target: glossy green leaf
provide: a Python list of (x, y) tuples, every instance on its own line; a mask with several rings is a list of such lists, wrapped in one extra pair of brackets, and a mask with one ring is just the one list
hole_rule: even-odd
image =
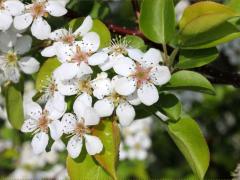
[(179, 71), (173, 74), (169, 83), (162, 87), (163, 90), (175, 90), (179, 89), (196, 91), (209, 94), (215, 94), (214, 89), (210, 82), (203, 76), (200, 74), (196, 72), (184, 70), (180, 71)]
[(180, 30), (180, 34), (183, 36), (194, 36), (197, 34), (208, 31), (212, 28), (217, 26), (222, 23), (231, 18), (237, 16), (237, 13), (232, 9), (228, 7), (221, 4), (209, 1), (201, 1), (203, 2), (196, 3), (190, 6), (185, 10), (183, 15), (179, 23)]
[[(93, 21), (93, 26), (91, 30), (92, 32), (96, 32), (99, 35), (100, 39), (100, 48), (106, 47), (110, 45), (111, 39), (111, 34), (109, 30), (105, 24), (101, 21), (97, 19), (96, 19), (94, 20)], [(84, 18), (76, 18), (78, 19), (74, 19), (69, 22), (68, 27), (72, 29), (73, 31), (77, 29), (82, 23)]]
[(228, 0), (230, 1), (226, 4), (236, 11), (240, 13), (240, 0)]
[(111, 179), (111, 178), (99, 164), (94, 160), (93, 156), (88, 155), (85, 149), (84, 147), (79, 157), (75, 159), (70, 158), (68, 155), (66, 163), (68, 174), (71, 180), (77, 180), (84, 179), (88, 180), (92, 179), (96, 180)]
[(180, 151), (181, 151), (191, 167), (194, 173), (201, 179), (203, 179), (208, 168), (210, 159), (209, 150), (207, 144), (197, 123), (192, 119), (188, 117), (185, 117), (181, 119), (176, 123), (169, 123), (168, 128), (168, 132), (171, 137), (178, 147)]
[(39, 91), (41, 91), (43, 86), (44, 86), (44, 82), (49, 78), (51, 77), (53, 71), (61, 64), (57, 59), (58, 58), (50, 58), (48, 59), (47, 59), (41, 67), (37, 75), (36, 82), (36, 89)]
[(159, 43), (168, 43), (175, 39), (175, 18), (174, 5), (173, 0), (144, 0), (142, 3), (141, 11), (140, 16), (140, 28), (141, 30), (147, 38), (154, 42)]
[(228, 42), (232, 40), (240, 37), (240, 32), (236, 24), (229, 22), (225, 22), (221, 24), (209, 30), (209, 31), (197, 34), (194, 36), (185, 37), (185, 38), (181, 43), (181, 48), (186, 49), (201, 49), (214, 47), (220, 44)]
[(23, 101), (20, 85), (13, 84), (9, 84), (6, 89), (6, 104), (8, 120), (12, 126), (13, 127), (17, 129), (21, 129), (21, 127), (24, 121)]
[(131, 47), (141, 49), (142, 51), (146, 50), (147, 46), (145, 44), (144, 40), (141, 38), (137, 36), (132, 35), (128, 35), (124, 37), (124, 41), (125, 40), (129, 43), (129, 47), (130, 45)]
[(182, 111), (182, 107), (180, 102), (178, 98), (173, 94), (167, 93), (163, 93), (159, 94), (159, 100), (154, 106), (161, 112), (162, 112), (168, 117), (173, 120), (178, 120), (180, 117)]
[(102, 167), (111, 175), (113, 179), (117, 179), (116, 170), (117, 163), (118, 161), (119, 151), (120, 137), (120, 133), (118, 125), (116, 121), (111, 119), (102, 119), (99, 125), (95, 127), (94, 126), (93, 133), (94, 135), (100, 138), (103, 144), (104, 148), (102, 152), (101, 153), (94, 156), (95, 158)]
[(218, 57), (218, 52), (217, 48), (209, 48), (211, 49), (195, 50), (184, 50), (180, 51), (180, 54), (179, 61), (175, 66), (176, 68), (185, 69), (200, 67), (204, 65), (208, 64), (213, 61)]

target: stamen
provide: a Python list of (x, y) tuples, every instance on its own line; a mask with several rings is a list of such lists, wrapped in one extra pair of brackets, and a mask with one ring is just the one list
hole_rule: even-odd
[(133, 72), (132, 77), (134, 77), (137, 81), (137, 85), (138, 87), (143, 83), (150, 80), (150, 72), (152, 68), (145, 68), (141, 66), (141, 65), (137, 63), (136, 69), (134, 73)]
[(126, 50), (129, 46), (130, 42), (120, 36), (115, 37), (117, 38), (112, 39), (111, 44), (110, 50), (110, 54), (115, 53), (116, 55), (123, 54), (127, 54), (127, 50)]

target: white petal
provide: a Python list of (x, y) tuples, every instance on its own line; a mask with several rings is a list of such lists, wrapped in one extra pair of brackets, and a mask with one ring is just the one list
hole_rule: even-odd
[(73, 78), (77, 75), (78, 71), (78, 67), (76, 63), (63, 63), (62, 65), (57, 68), (56, 69), (53, 73), (54, 73), (54, 76), (58, 78), (60, 80), (69, 80)]
[(38, 71), (40, 66), (40, 64), (35, 58), (31, 57), (25, 57), (21, 58), (18, 62), (18, 64), (23, 72), (27, 74), (32, 74)]
[(135, 116), (135, 111), (134, 109), (130, 104), (126, 103), (123, 103), (119, 104), (119, 105), (116, 110), (116, 113), (119, 119), (120, 124), (123, 126), (127, 126), (134, 120)]
[(103, 99), (103, 97), (109, 95), (112, 91), (112, 87), (111, 82), (109, 78), (105, 78), (101, 79), (97, 79), (92, 81), (91, 84), (94, 90), (93, 89), (93, 94), (96, 98), (101, 99)]
[(38, 121), (34, 119), (29, 119), (25, 120), (21, 128), (21, 131), (25, 133), (32, 132), (37, 128), (37, 125)]
[(93, 22), (91, 16), (87, 16), (84, 20), (82, 24), (74, 33), (74, 35), (78, 35), (82, 36), (89, 32), (92, 28)]
[(137, 91), (135, 91), (135, 92), (126, 97), (126, 100), (131, 104), (136, 106), (137, 105), (141, 104), (141, 102), (139, 98), (138, 99)]
[(92, 103), (92, 97), (86, 93), (82, 93), (75, 101), (73, 105), (73, 109), (75, 114), (76, 114), (79, 119), (82, 117), (83, 117), (84, 112), (86, 107), (91, 107)]
[(55, 140), (57, 140), (62, 136), (63, 132), (63, 130), (61, 122), (58, 120), (53, 120), (49, 125), (50, 133), (51, 137)]
[(16, 16), (21, 14), (22, 13), (24, 9), (24, 5), (21, 1), (15, 0), (7, 0), (9, 1), (5, 1), (4, 4), (6, 9), (12, 16)]
[(97, 125), (99, 123), (100, 119), (99, 115), (97, 114), (96, 110), (91, 107), (86, 107), (83, 113), (84, 123), (87, 127), (88, 126)]
[(63, 63), (70, 62), (71, 62), (72, 58), (73, 54), (74, 56), (74, 50), (77, 49), (67, 44), (63, 44), (62, 42), (58, 42), (54, 44), (56, 52), (56, 54), (58, 58), (59, 61)]
[(17, 38), (17, 36), (15, 32), (11, 32), (9, 29), (8, 31), (0, 32), (0, 51), (7, 53), (9, 50), (13, 49), (14, 45), (15, 46)]
[(120, 78), (120, 79), (116, 81), (115, 86), (115, 91), (121, 95), (126, 96), (132, 94), (136, 89), (136, 82), (133, 78), (129, 77), (124, 77)]
[(153, 67), (158, 64), (158, 63), (163, 61), (162, 58), (161, 53), (158, 49), (152, 48), (150, 48), (144, 55), (142, 61), (142, 63), (141, 64), (146, 67)]
[(79, 88), (78, 85), (78, 79), (74, 78), (75, 79), (67, 80), (63, 80), (58, 82), (57, 85), (58, 91), (62, 94), (66, 96), (71, 96), (77, 94), (79, 90), (77, 89)]
[(24, 108), (25, 113), (27, 116), (27, 117), (37, 120), (39, 119), (42, 113), (42, 109), (40, 105), (34, 102), (32, 102), (27, 104), (26, 103), (25, 110)]
[(33, 150), (33, 151), (35, 154), (39, 154), (43, 152), (45, 152), (45, 150), (47, 146), (49, 138), (47, 134), (43, 132), (38, 132), (40, 133), (35, 134), (33, 138), (31, 143)]
[(93, 72), (90, 66), (87, 64), (83, 62), (81, 62), (79, 66), (78, 64), (78, 71), (77, 76), (78, 78), (82, 78), (84, 75), (88, 75), (93, 73)]
[(63, 96), (59, 93), (55, 93), (53, 98), (49, 99), (47, 102), (45, 106), (45, 110), (49, 111), (48, 112), (48, 115), (51, 119), (56, 120), (60, 118), (65, 112), (67, 107), (66, 108), (66, 104), (64, 100), (64, 96)]
[(156, 66), (152, 68), (150, 74), (151, 81), (156, 85), (162, 85), (168, 82), (171, 78), (171, 74), (169, 68), (166, 66)]
[(64, 28), (60, 28), (62, 29), (58, 29), (50, 33), (49, 39), (50, 38), (52, 40), (57, 41), (61, 40), (64, 36), (68, 35), (68, 31)]
[(158, 90), (157, 89), (153, 84), (149, 83), (145, 83), (138, 89), (137, 94), (138, 92), (138, 96), (142, 103), (148, 106), (149, 106), (157, 102), (159, 98)]
[(101, 100), (99, 100), (94, 104), (94, 108), (100, 117), (107, 117), (111, 115), (112, 115), (114, 109), (114, 105), (112, 101), (106, 98), (105, 98)]
[(37, 39), (42, 40), (48, 39), (49, 35), (51, 32), (51, 28), (47, 21), (42, 18), (36, 18), (33, 22), (32, 27), (31, 25), (31, 29), (32, 35), (36, 37)]
[(46, 11), (48, 11), (50, 15), (54, 16), (55, 17), (59, 17), (64, 15), (68, 12), (67, 11), (64, 7), (65, 6), (63, 6), (59, 3), (55, 1), (48, 1), (46, 4)]
[(141, 58), (142, 59), (144, 54), (141, 50), (137, 49), (127, 49), (128, 53), (128, 56), (133, 59), (137, 61), (137, 62), (141, 62)]
[(32, 13), (25, 13), (27, 14), (20, 15), (15, 17), (14, 20), (14, 27), (19, 30), (21, 30), (25, 29), (29, 27), (33, 20), (33, 18), (31, 14)]
[(92, 52), (92, 53), (97, 51), (100, 45), (100, 39), (98, 34), (94, 32), (90, 32), (86, 34), (83, 37), (82, 42), (78, 45), (80, 45), (82, 51), (83, 50), (85, 52)]
[(85, 135), (84, 138), (85, 136), (86, 149), (89, 155), (93, 155), (97, 154), (101, 152), (103, 148), (103, 145), (101, 141), (98, 137), (89, 135)]
[(11, 16), (7, 13), (0, 12), (0, 23), (1, 21), (0, 26), (0, 30), (6, 31), (6, 30), (10, 28), (11, 25), (13, 20)]
[(107, 54), (102, 52), (99, 52), (92, 55), (92, 56), (88, 58), (88, 62), (90, 66), (91, 65), (93, 66), (102, 64), (108, 59), (108, 55)]
[(56, 50), (54, 46), (54, 45), (44, 48), (41, 52), (41, 55), (44, 57), (52, 57), (56, 55)]
[(123, 58), (119, 58), (115, 64), (114, 62), (113, 68), (116, 73), (123, 76), (129, 76), (135, 72), (136, 65), (130, 58), (126, 57), (121, 57)]
[(6, 72), (5, 70), (5, 74), (7, 78), (7, 79), (15, 83), (18, 83), (19, 81), (20, 75), (19, 68), (15, 66), (8, 66)]
[(15, 44), (14, 49), (17, 53), (17, 54), (21, 54), (20, 55), (25, 53), (29, 51), (31, 48), (32, 43), (32, 39), (31, 36), (25, 35), (20, 37), (19, 37), (16, 42), (16, 46)]
[(77, 136), (73, 136), (69, 141), (67, 145), (67, 150), (69, 154), (72, 158), (77, 158), (80, 154), (82, 147), (82, 138), (81, 138)]
[(61, 121), (63, 129), (63, 132), (66, 134), (68, 134), (72, 132), (75, 128), (77, 121), (75, 115), (74, 115), (71, 113), (68, 113), (64, 114), (64, 115)]
[(104, 62), (104, 63), (99, 65), (99, 66), (102, 71), (106, 71), (112, 68), (114, 63), (114, 60), (109, 58)]

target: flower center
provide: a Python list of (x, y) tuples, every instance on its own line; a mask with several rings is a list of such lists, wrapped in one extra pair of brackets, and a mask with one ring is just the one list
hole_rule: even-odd
[(59, 91), (58, 90), (56, 80), (53, 78), (48, 78), (50, 77), (46, 78), (46, 80), (42, 81), (42, 92), (48, 96), (53, 96), (55, 92)]
[(6, 0), (0, 0), (0, 10), (4, 10), (5, 9), (4, 2)]
[(41, 114), (43, 115), (39, 118), (38, 127), (41, 131), (47, 133), (48, 131), (48, 125), (51, 121), (51, 119), (49, 119), (47, 115), (49, 114), (47, 113), (49, 112), (45, 111)]
[(37, 2), (39, 3), (34, 3), (32, 7), (31, 8), (31, 12), (33, 16), (33, 17), (37, 18), (35, 17), (39, 17), (43, 16), (47, 17), (48, 15), (47, 11), (45, 9), (45, 2)]
[(134, 147), (135, 147), (136, 150), (141, 150), (142, 148), (140, 144), (138, 143), (136, 143)]
[(150, 74), (151, 68), (145, 68), (143, 67), (139, 64), (137, 64), (135, 72), (132, 76), (135, 78), (136, 78), (138, 87), (140, 85), (144, 82), (149, 80), (150, 76)]
[(6, 58), (8, 62), (8, 63), (12, 64), (16, 64), (16, 63), (18, 59), (17, 54), (14, 52), (10, 51), (6, 54)]
[(83, 52), (79, 46), (76, 47), (76, 52), (72, 59), (72, 62), (77, 62), (78, 63), (83, 62), (87, 63), (88, 59), (88, 57), (91, 55), (89, 53)]
[(86, 126), (85, 126), (83, 122), (78, 122), (75, 128), (75, 133), (79, 136), (83, 136), (85, 134), (90, 134), (91, 133), (91, 129)]
[(75, 40), (75, 36), (71, 34), (66, 34), (68, 35), (65, 35), (62, 39), (63, 42), (68, 44), (72, 44)]
[(79, 83), (79, 90), (80, 92), (84, 92), (90, 95), (92, 94), (92, 88), (89, 78), (85, 80), (80, 80)]
[(110, 54), (115, 53), (116, 55), (123, 54), (127, 54), (127, 50), (126, 50), (129, 46), (129, 42), (128, 42), (120, 37), (118, 37), (114, 39), (111, 42), (111, 46), (110, 50), (111, 48)]
[(114, 93), (113, 91), (111, 95), (110, 96), (111, 101), (112, 100), (115, 107), (117, 107), (119, 105), (120, 101), (124, 99), (124, 97), (120, 95), (114, 91)]

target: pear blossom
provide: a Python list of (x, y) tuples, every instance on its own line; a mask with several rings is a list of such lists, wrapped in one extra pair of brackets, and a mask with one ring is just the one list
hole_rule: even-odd
[(115, 62), (117, 62), (118, 59), (124, 57), (128, 54), (129, 51), (130, 53), (132, 48), (131, 48), (128, 41), (125, 39), (121, 38), (121, 36), (112, 39), (111, 44), (110, 46), (102, 49), (101, 52), (103, 52), (107, 54), (108, 56), (108, 58), (101, 64), (98, 66), (100, 67), (102, 71), (106, 71), (112, 68)]
[(81, 26), (79, 26), (73, 33), (71, 28), (68, 30), (64, 28), (58, 29), (49, 34), (49, 39), (54, 42), (53, 43), (52, 45), (45, 48), (41, 53), (42, 56), (47, 57), (51, 57), (56, 55), (56, 44), (66, 44), (73, 45), (76, 40), (77, 42), (77, 39), (83, 36), (87, 33), (92, 29), (93, 22), (91, 16), (87, 16), (83, 22)]
[(10, 32), (9, 34), (6, 30), (6, 32), (0, 32), (0, 73), (4, 76), (3, 80), (9, 80), (15, 83), (19, 82), (20, 75), (20, 71), (22, 71), (26, 74), (32, 74), (38, 71), (40, 63), (33, 57), (29, 56), (22, 56), (30, 50), (32, 42), (32, 40), (30, 36), (26, 35), (20, 37), (16, 37), (16, 33), (14, 37), (11, 37), (14, 35)]
[(0, 30), (1, 30), (5, 31), (9, 29), (13, 21), (13, 16), (16, 16), (21, 14), (24, 9), (24, 5), (21, 1), (17, 0), (1, 0), (0, 3)]
[(171, 78), (171, 74), (167, 66), (159, 65), (162, 60), (161, 52), (158, 49), (150, 48), (146, 53), (142, 53), (139, 49), (133, 50), (129, 54), (130, 58), (126, 57), (119, 58), (117, 62), (113, 66), (114, 71), (118, 74), (122, 76), (116, 83), (115, 88), (116, 92), (122, 95), (126, 96), (131, 94), (137, 91), (137, 95), (141, 102), (146, 105), (149, 106), (157, 102), (159, 98), (158, 90), (155, 85), (159, 86), (164, 84), (168, 82)]
[(48, 135), (50, 129), (50, 133), (51, 137), (55, 140), (58, 140), (61, 136), (63, 133), (61, 122), (59, 120), (65, 112), (66, 110), (66, 104), (62, 105), (58, 105), (56, 108), (56, 104), (52, 103), (52, 101), (48, 101), (46, 104), (44, 109), (42, 109), (40, 105), (34, 102), (30, 103), (26, 106), (26, 119), (23, 124), (21, 128), (21, 131), (25, 133), (33, 132), (34, 135), (31, 143), (33, 150), (35, 154), (39, 154), (45, 151), (47, 145), (49, 140), (49, 136)]
[[(96, 110), (100, 117), (107, 117), (112, 115), (114, 111), (115, 107), (116, 109), (116, 114), (118, 118), (121, 125), (124, 126), (128, 126), (134, 119), (136, 114), (133, 106), (131, 105), (136, 105), (140, 104), (140, 102), (137, 97), (135, 93), (129, 96), (123, 96), (117, 93), (114, 89), (115, 83), (118, 79), (118, 76), (115, 76), (111, 81), (105, 77), (105, 79), (98, 79), (96, 83), (95, 81), (93, 84), (93, 88), (95, 92), (96, 90), (100, 96), (99, 100), (94, 104), (94, 109)], [(106, 96), (103, 98), (102, 94)]]
[(96, 52), (98, 49), (100, 45), (100, 39), (97, 33), (93, 32), (87, 32), (83, 37), (81, 41), (76, 41), (73, 45), (63, 44), (57, 44), (56, 50), (57, 52), (57, 56), (60, 61), (63, 64), (55, 70), (56, 76), (61, 80), (67, 80), (71, 79), (75, 77), (80, 77), (86, 74), (90, 74), (93, 72), (90, 66), (93, 66), (98, 65), (104, 62), (107, 58), (107, 54), (106, 54), (102, 52)]
[(61, 104), (65, 104), (65, 99), (64, 95), (60, 93), (58, 86), (60, 83), (57, 77), (55, 77), (54, 72), (51, 77), (46, 77), (46, 79), (41, 82), (42, 84), (41, 83), (42, 89), (41, 87), (40, 93), (42, 93), (42, 95), (40, 99), (38, 100), (43, 103), (48, 101), (49, 100), (50, 100), (57, 105)]
[(97, 125), (99, 123), (100, 119), (100, 118), (95, 110), (91, 107), (92, 103), (92, 97), (85, 93), (82, 93), (75, 101), (73, 107), (74, 114), (72, 113), (65, 113), (62, 119), (62, 125), (64, 133), (72, 136), (68, 142), (67, 146), (67, 150), (69, 154), (72, 158), (77, 158), (81, 152), (82, 147), (83, 143), (83, 137), (85, 140), (86, 149), (89, 155), (94, 155), (101, 152), (103, 148), (103, 145), (101, 141), (98, 137), (91, 135), (91, 126)]
[(21, 15), (15, 16), (14, 21), (14, 25), (16, 29), (21, 30), (28, 28), (32, 23), (31, 29), (32, 35), (38, 39), (43, 40), (48, 38), (50, 33), (51, 33), (51, 28), (47, 21), (43, 18), (49, 15), (56, 17), (64, 16), (67, 12), (66, 8), (59, 2), (55, 0), (36, 0), (31, 4), (25, 5), (25, 9), (23, 13)]

